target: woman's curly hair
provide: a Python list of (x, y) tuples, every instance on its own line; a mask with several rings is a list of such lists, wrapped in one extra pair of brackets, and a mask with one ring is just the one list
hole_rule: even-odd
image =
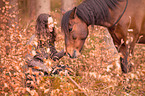
[(51, 17), (49, 14), (40, 14), (37, 19), (36, 22), (36, 36), (39, 42), (38, 43), (38, 48), (46, 47), (50, 47), (50, 45), (53, 45), (56, 37), (55, 29), (54, 26), (52, 32), (50, 32), (48, 26), (49, 26), (48, 23), (49, 23), (48, 18)]

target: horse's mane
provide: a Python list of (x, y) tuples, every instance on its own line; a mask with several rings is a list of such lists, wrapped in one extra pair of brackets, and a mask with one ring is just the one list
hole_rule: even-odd
[(41, 47), (47, 47), (51, 44), (49, 43), (53, 44), (55, 40), (56, 35), (55, 32), (55, 28), (53, 28), (53, 32), (50, 32), (48, 28), (48, 17), (52, 17), (48, 14), (40, 14), (37, 19), (36, 22), (36, 28), (35, 26), (36, 30), (36, 35), (39, 42), (38, 41), (38, 46)]
[[(101, 21), (108, 21), (110, 17), (109, 9), (114, 10), (117, 6), (119, 3), (120, 2), (125, 0), (85, 0), (85, 1), (80, 4), (80, 5), (75, 8), (77, 8), (77, 12), (76, 13), (78, 17), (84, 21), (87, 25), (91, 25), (100, 24)], [(69, 10), (71, 11), (66, 12), (63, 17), (62, 19), (61, 26), (64, 32), (68, 32), (69, 18), (70, 15), (73, 10)]]

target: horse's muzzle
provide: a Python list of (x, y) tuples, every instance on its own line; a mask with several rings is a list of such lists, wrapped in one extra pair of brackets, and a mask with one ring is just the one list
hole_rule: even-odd
[(77, 58), (77, 54), (76, 50), (74, 50), (72, 55), (68, 53), (67, 53), (70, 58)]

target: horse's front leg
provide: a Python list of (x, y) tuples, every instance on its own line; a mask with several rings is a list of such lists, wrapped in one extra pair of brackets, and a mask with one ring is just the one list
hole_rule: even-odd
[[(120, 54), (121, 52), (120, 58), (121, 68), (124, 73), (126, 73), (130, 71), (131, 64), (129, 64), (129, 56), (132, 56), (133, 51), (135, 44), (135, 42), (138, 40), (133, 36), (135, 35), (129, 34), (127, 33), (129, 32), (123, 32), (126, 31), (121, 29), (123, 28), (117, 27), (119, 28), (114, 29), (116, 28), (109, 29), (109, 31), (113, 39), (114, 44), (115, 44), (117, 49)], [(124, 34), (120, 34), (122, 33), (126, 33), (126, 35)]]
[(121, 46), (118, 50), (118, 51), (122, 53), (121, 57), (120, 58), (121, 67), (123, 72), (126, 73), (130, 71), (131, 69), (132, 63), (131, 65), (130, 59), (131, 59), (133, 55), (133, 51), (136, 43), (138, 39), (138, 35), (139, 36), (137, 33), (136, 38), (134, 35), (130, 34), (128, 34), (127, 38), (125, 39), (127, 39)]
[[(120, 54), (121, 52), (120, 58), (121, 68), (124, 73), (127, 73), (128, 71), (128, 57), (129, 55), (128, 50), (129, 50), (127, 45), (126, 42), (126, 38), (122, 38), (122, 37), (123, 36), (119, 34), (123, 31), (122, 30), (118, 28), (119, 29), (112, 28), (110, 29), (109, 30), (109, 31), (113, 39), (114, 45), (115, 43), (116, 49), (117, 49)], [(120, 35), (121, 37), (119, 37)]]
[(120, 54), (121, 52), (120, 58), (121, 68), (124, 73), (125, 73), (129, 72), (128, 61), (128, 57), (129, 55), (128, 50), (128, 46), (124, 44), (122, 44), (118, 50)]

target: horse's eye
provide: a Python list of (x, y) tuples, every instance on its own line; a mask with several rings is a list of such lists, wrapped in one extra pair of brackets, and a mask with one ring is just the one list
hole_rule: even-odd
[(72, 28), (69, 28), (69, 32), (73, 31), (72, 30)]

